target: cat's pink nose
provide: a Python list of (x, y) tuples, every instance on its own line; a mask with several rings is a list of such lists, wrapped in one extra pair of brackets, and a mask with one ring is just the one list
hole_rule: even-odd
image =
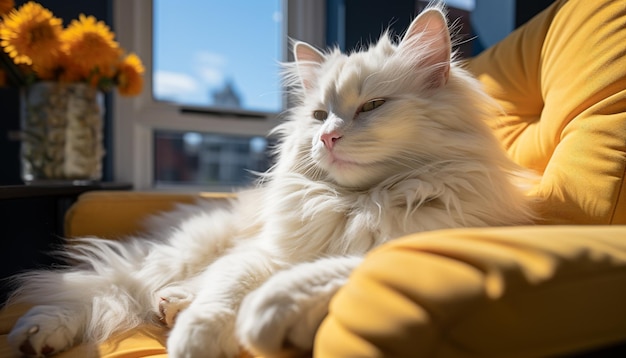
[(320, 138), (321, 140), (324, 144), (327, 149), (331, 150), (334, 146), (337, 141), (342, 138), (342, 135), (336, 131), (330, 131), (332, 132), (322, 134)]

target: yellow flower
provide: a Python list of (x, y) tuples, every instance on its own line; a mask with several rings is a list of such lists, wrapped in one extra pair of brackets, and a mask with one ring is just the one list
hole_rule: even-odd
[(84, 81), (84, 77), (76, 71), (74, 71), (72, 65), (74, 64), (68, 58), (67, 54), (61, 52), (58, 57), (56, 66), (47, 68), (42, 68), (38, 69), (37, 74), (38, 79), (46, 81), (58, 81), (67, 83)]
[(118, 91), (121, 95), (130, 96), (137, 95), (141, 93), (143, 86), (143, 79), (142, 75), (144, 71), (144, 68), (139, 57), (135, 54), (131, 53), (120, 63), (117, 76)]
[[(122, 59), (124, 52), (115, 40), (115, 35), (105, 23), (93, 17), (82, 14), (63, 30), (62, 20), (53, 16), (52, 12), (33, 1), (29, 1), (18, 9), (14, 8), (16, 0), (0, 0), (0, 51), (6, 52), (15, 65), (14, 69), (21, 75), (16, 77), (25, 84), (34, 81), (85, 82), (103, 91), (108, 91), (117, 86), (121, 95), (137, 95), (142, 91), (144, 70), (140, 58), (133, 54), (129, 55)], [(7, 82), (7, 73), (0, 71), (0, 86)]]
[(0, 16), (9, 13), (15, 6), (14, 0), (0, 0)]
[(3, 17), (4, 20), (0, 26), (0, 44), (13, 60), (17, 64), (33, 65), (35, 68), (40, 67), (53, 67), (61, 44), (62, 20), (53, 16), (51, 12), (35, 2), (28, 2), (18, 9), (11, 12)]
[(72, 63), (67, 71), (75, 71), (89, 81), (92, 76), (108, 76), (113, 75), (115, 67), (119, 61), (122, 52), (118, 44), (114, 39), (114, 35), (103, 21), (98, 21), (92, 16), (87, 16), (80, 14), (78, 20), (73, 20), (63, 33), (62, 38), (64, 45), (64, 51)]

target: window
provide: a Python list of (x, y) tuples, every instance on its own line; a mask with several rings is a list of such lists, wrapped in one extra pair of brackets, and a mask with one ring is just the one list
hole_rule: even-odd
[[(190, 0), (153, 0), (153, 45), (152, 96), (154, 100), (174, 103), (186, 111), (231, 113), (259, 119), (283, 111), (283, 97), (279, 75), (279, 63), (282, 59), (283, 36), (282, 25), (282, 5), (280, 0), (251, 1), (247, 0), (222, 1)], [(251, 171), (265, 172), (271, 165), (264, 137), (223, 135), (215, 132), (188, 132), (157, 130), (154, 134), (154, 183), (158, 186), (182, 184), (205, 186), (242, 186), (254, 179)]]
[[(282, 93), (278, 84), (278, 60), (287, 60), (288, 38), (304, 40), (320, 47), (325, 47), (325, 2), (304, 0), (249, 0), (225, 1), (191, 0), (114, 0), (114, 25), (119, 41), (123, 47), (138, 53), (146, 66), (145, 89), (141, 96), (134, 98), (115, 97), (114, 106), (114, 180), (132, 182), (136, 189), (157, 189), (183, 185), (196, 189), (195, 185), (201, 185), (203, 190), (226, 190), (247, 183), (249, 170), (264, 170), (268, 165), (266, 133), (277, 124), (276, 114), (282, 109)], [(249, 51), (243, 53), (231, 52), (237, 46)], [(202, 7), (193, 10), (193, 5)]]
[(239, 109), (250, 111), (275, 113), (281, 111), (283, 106), (278, 62), (282, 61), (282, 47), (287, 45), (283, 39), (283, 8), (280, 0), (265, 0), (261, 1), (241, 0), (222, 1), (210, 0), (153, 0), (154, 13), (153, 30), (153, 96), (156, 100), (173, 102), (183, 105), (215, 107), (222, 110)]
[(268, 154), (268, 141), (265, 137), (259, 136), (250, 137), (192, 132), (168, 131), (154, 131), (155, 165), (154, 177), (157, 185), (162, 187), (184, 183), (188, 185), (209, 186), (229, 186), (236, 187), (248, 184), (255, 178), (253, 172), (265, 172), (271, 164), (271, 160)]

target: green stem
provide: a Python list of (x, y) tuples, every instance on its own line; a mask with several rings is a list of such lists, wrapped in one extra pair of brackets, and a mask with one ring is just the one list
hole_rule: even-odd
[(9, 83), (14, 86), (19, 87), (26, 85), (27, 81), (24, 75), (18, 67), (4, 50), (0, 49), (0, 63), (1, 67), (5, 69), (6, 71)]

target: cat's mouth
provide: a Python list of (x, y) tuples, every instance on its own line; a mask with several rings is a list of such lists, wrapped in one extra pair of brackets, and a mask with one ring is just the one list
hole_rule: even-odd
[(374, 162), (358, 155), (358, 153), (347, 153), (337, 148), (331, 151), (327, 150), (322, 150), (326, 148), (316, 148), (313, 153), (313, 157), (320, 167), (338, 184), (348, 187), (361, 187), (365, 178), (369, 178), (372, 174), (371, 170)]
[(334, 153), (329, 153), (329, 162), (331, 166), (336, 166), (334, 167), (342, 168), (351, 166), (362, 165), (362, 163), (340, 156)]

